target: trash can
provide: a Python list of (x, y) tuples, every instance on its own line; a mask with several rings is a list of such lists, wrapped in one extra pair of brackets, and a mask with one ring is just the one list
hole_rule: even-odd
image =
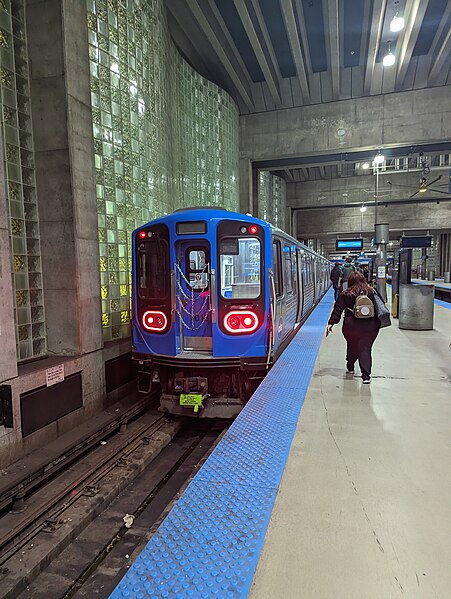
[(447, 272), (444, 272), (444, 283), (450, 283), (451, 281), (451, 274), (448, 270)]
[(435, 270), (431, 270), (433, 269), (429, 270), (428, 271), (428, 280), (431, 281), (435, 281)]
[(434, 304), (434, 285), (401, 284), (399, 292), (399, 329), (422, 330), (429, 330), (433, 329)]

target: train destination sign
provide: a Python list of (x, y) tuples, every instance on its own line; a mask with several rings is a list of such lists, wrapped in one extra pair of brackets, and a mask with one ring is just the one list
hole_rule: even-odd
[(361, 250), (363, 247), (363, 239), (336, 239), (336, 250)]

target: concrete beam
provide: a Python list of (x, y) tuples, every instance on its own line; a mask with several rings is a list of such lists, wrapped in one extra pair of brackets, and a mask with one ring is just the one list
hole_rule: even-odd
[(291, 0), (281, 0), (281, 8), (292, 54), (295, 65), (302, 96), (305, 103), (310, 102), (310, 92), (306, 66), (303, 57), (301, 45), (296, 25), (295, 17)]
[(405, 11), (407, 17), (407, 21), (403, 30), (403, 34), (398, 45), (399, 49), (397, 60), (397, 83), (398, 87), (402, 86), (407, 70), (420, 30), (429, 2), (429, 0), (407, 0)]
[(352, 151), (409, 146), (416, 147), (431, 142), (441, 142), (451, 138), (451, 117), (450, 86), (445, 86), (334, 102), (318, 105), (310, 105), (274, 111), (269, 113), (242, 115), (240, 119), (240, 155), (258, 161), (307, 156), (311, 157), (336, 153), (340, 155)]
[(429, 82), (434, 82), (438, 77), (442, 68), (446, 65), (445, 64), (449, 65), (449, 61), (451, 53), (451, 28), (446, 34), (444, 40), (439, 48), (430, 72), (429, 77)]
[[(197, 0), (186, 0), (196, 20), (200, 25), (213, 49), (221, 62), (248, 109), (253, 111), (254, 105), (251, 92), (245, 84), (239, 74), (234, 67), (229, 57), (220, 42), (216, 34), (212, 28)], [(175, 12), (172, 13), (176, 16)]]
[(225, 22), (224, 21), (216, 3), (214, 0), (208, 0), (208, 5), (219, 27), (222, 34), (225, 38), (234, 56), (234, 57), (240, 68), (242, 76), (245, 80), (248, 88), (250, 90), (253, 84), (241, 55), (236, 46)]
[(237, 11), (240, 17), (260, 67), (262, 71), (269, 89), (272, 98), (276, 106), (280, 106), (281, 102), (280, 87), (275, 69), (266, 55), (256, 31), (247, 7), (243, 0), (233, 0)]
[(379, 49), (383, 26), (387, 0), (374, 0), (372, 13), (370, 19), (371, 27), (369, 40), (364, 82), (364, 95), (370, 94), (371, 90), (371, 86), (374, 74), (377, 56)]
[[(332, 92), (334, 100), (340, 98), (340, 82), (341, 64), (340, 41), (340, 13), (339, 0), (323, 0), (323, 12), (325, 24), (325, 29), (328, 34), (326, 37), (326, 49), (332, 77)], [(343, 2), (341, 6), (343, 10)]]

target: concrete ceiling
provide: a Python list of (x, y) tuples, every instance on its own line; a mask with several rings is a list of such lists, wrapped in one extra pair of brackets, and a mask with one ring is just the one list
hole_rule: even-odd
[[(447, 84), (451, 83), (451, 1), (444, 0), (166, 0), (172, 37), (181, 52), (196, 70), (228, 91), (236, 101), (242, 114), (278, 109)], [(390, 23), (397, 11), (406, 18), (404, 29), (398, 33), (390, 32)], [(397, 61), (393, 67), (383, 67), (382, 62), (389, 40)]]

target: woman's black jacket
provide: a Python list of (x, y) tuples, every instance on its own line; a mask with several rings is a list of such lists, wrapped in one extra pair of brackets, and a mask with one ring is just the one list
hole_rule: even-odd
[[(359, 319), (354, 316), (354, 305), (356, 297), (355, 295), (345, 293), (341, 293), (334, 305), (328, 324), (331, 325), (335, 325), (340, 321), (342, 313), (344, 312), (344, 320), (343, 327), (356, 328), (366, 331), (374, 330), (380, 328), (380, 322), (377, 316), (365, 319)], [(376, 315), (376, 306), (373, 291), (368, 291), (368, 297), (372, 300), (374, 307), (374, 312)]]

